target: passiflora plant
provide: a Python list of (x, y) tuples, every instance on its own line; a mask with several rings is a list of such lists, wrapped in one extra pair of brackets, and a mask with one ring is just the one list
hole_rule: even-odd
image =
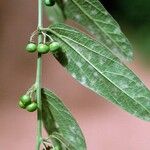
[[(115, 104), (116, 104), (131, 114), (144, 120), (149, 121), (150, 119), (150, 92), (146, 86), (140, 80), (129, 68), (125, 66), (124, 61), (129, 61), (133, 59), (132, 46), (126, 37), (122, 32), (118, 24), (98, 0), (38, 0), (38, 28), (32, 33), (26, 48), (26, 52), (33, 53), (37, 52), (38, 56), (37, 61), (37, 74), (35, 83), (24, 95), (20, 97), (19, 106), (24, 109), (30, 112), (37, 110), (37, 139), (36, 150), (46, 150), (87, 150), (85, 140), (80, 128), (75, 120), (69, 111), (57, 96), (52, 92), (42, 87), (41, 81), (42, 57), (45, 54), (52, 54), (69, 73), (80, 83), (94, 92)], [(43, 8), (45, 9), (52, 24), (47, 27), (43, 27)], [(65, 20), (71, 20), (79, 24), (83, 27), (85, 32), (65, 24)], [(49, 137), (42, 137), (42, 127), (43, 123)], [(36, 35), (37, 37), (37, 41), (33, 40)]]

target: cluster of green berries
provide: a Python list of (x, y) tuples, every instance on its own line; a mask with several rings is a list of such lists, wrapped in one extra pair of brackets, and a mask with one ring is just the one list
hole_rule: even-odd
[(57, 42), (53, 42), (49, 44), (43, 43), (41, 43), (37, 45), (35, 43), (31, 42), (28, 44), (27, 43), (26, 50), (27, 51), (31, 53), (36, 52), (37, 50), (38, 53), (45, 54), (49, 52), (55, 53), (57, 51), (61, 48), (60, 44)]
[[(60, 50), (61, 48), (60, 44), (57, 42), (51, 42), (50, 44), (45, 42), (41, 43), (40, 42), (37, 46), (37, 44), (33, 42), (30, 42), (33, 40), (29, 40), (31, 41), (28, 43), (26, 47), (26, 51), (32, 53), (36, 52), (36, 51), (41, 54), (45, 54), (49, 52), (53, 53), (54, 54)], [(26, 95), (21, 96), (20, 99), (19, 103), (19, 107), (25, 109), (30, 112), (32, 112), (36, 111), (38, 107), (36, 102), (32, 101), (30, 96), (26, 94)], [(47, 6), (51, 6), (55, 5), (55, 0), (43, 0), (45, 5)], [(36, 34), (32, 34), (34, 35), (30, 37), (32, 37)], [(45, 33), (42, 34), (46, 35)], [(36, 33), (35, 31), (34, 33)], [(43, 40), (45, 41), (45, 39)]]
[[(58, 42), (54, 42), (51, 38), (51, 37), (46, 34), (47, 33), (39, 32), (41, 33), (44, 35), (44, 42), (41, 43), (37, 45), (36, 43), (32, 42), (32, 38), (38, 33), (37, 31), (38, 30), (34, 31), (30, 38), (30, 42), (28, 43), (26, 47), (26, 51), (32, 53), (36, 52), (36, 51), (41, 54), (45, 54), (49, 52), (50, 52), (54, 54), (59, 50), (61, 49), (61, 47), (59, 43)], [(51, 6), (55, 5), (55, 0), (43, 0), (45, 5), (47, 6)], [(45, 41), (47, 36), (48, 37), (49, 37), (51, 42), (50, 43), (46, 43)]]
[(30, 112), (33, 112), (37, 110), (37, 103), (32, 101), (31, 100), (30, 96), (28, 95), (24, 95), (20, 97), (19, 106), (21, 108), (25, 109)]
[(51, 6), (55, 5), (55, 0), (44, 0), (44, 4), (47, 6)]

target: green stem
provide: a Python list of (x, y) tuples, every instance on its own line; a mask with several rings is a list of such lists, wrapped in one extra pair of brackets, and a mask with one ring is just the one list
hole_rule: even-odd
[[(37, 113), (37, 137), (36, 146), (36, 150), (40, 150), (40, 146), (42, 141), (42, 108), (41, 93), (41, 84), (42, 68), (42, 55), (38, 53), (37, 65), (37, 69), (36, 80), (37, 92), (36, 92), (38, 108)], [(38, 28), (41, 28), (43, 25), (43, 11), (42, 0), (38, 0)], [(41, 43), (42, 41), (42, 35), (43, 34), (39, 33), (38, 38), (38, 43)]]

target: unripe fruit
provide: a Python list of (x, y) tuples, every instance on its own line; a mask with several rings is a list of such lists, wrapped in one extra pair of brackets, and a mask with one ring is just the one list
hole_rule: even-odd
[(47, 6), (51, 6), (55, 5), (55, 0), (44, 0), (44, 4)]
[(45, 44), (41, 43), (40, 43), (37, 48), (37, 51), (42, 54), (45, 54), (49, 52), (49, 46)]
[(31, 104), (26, 107), (26, 110), (30, 112), (35, 112), (33, 111), (37, 110), (37, 103), (33, 102)]
[(61, 47), (61, 45), (57, 42), (52, 42), (49, 46), (51, 52), (55, 52), (59, 50)]
[(35, 52), (37, 48), (36, 44), (34, 43), (29, 43), (28, 45), (27, 43), (26, 50), (27, 51), (31, 53)]
[(24, 95), (20, 97), (20, 100), (24, 105), (26, 108), (30, 103), (31, 105), (31, 99), (29, 95)]
[(24, 104), (23, 105), (22, 101), (19, 101), (18, 105), (20, 106), (18, 107), (25, 109), (26, 108)]

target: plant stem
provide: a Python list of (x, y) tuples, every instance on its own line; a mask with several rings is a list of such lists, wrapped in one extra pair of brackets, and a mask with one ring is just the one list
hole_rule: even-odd
[[(38, 52), (37, 67), (36, 82), (37, 90), (36, 95), (37, 93), (36, 97), (37, 95), (37, 103), (38, 107), (37, 114), (37, 137), (36, 146), (36, 150), (40, 150), (40, 147), (42, 139), (42, 108), (41, 93), (41, 84), (42, 68), (42, 55), (39, 53)], [(43, 11), (42, 0), (38, 0), (38, 28), (41, 28), (43, 25)], [(39, 33), (38, 38), (38, 43), (41, 43), (42, 41), (42, 35), (43, 34)]]

